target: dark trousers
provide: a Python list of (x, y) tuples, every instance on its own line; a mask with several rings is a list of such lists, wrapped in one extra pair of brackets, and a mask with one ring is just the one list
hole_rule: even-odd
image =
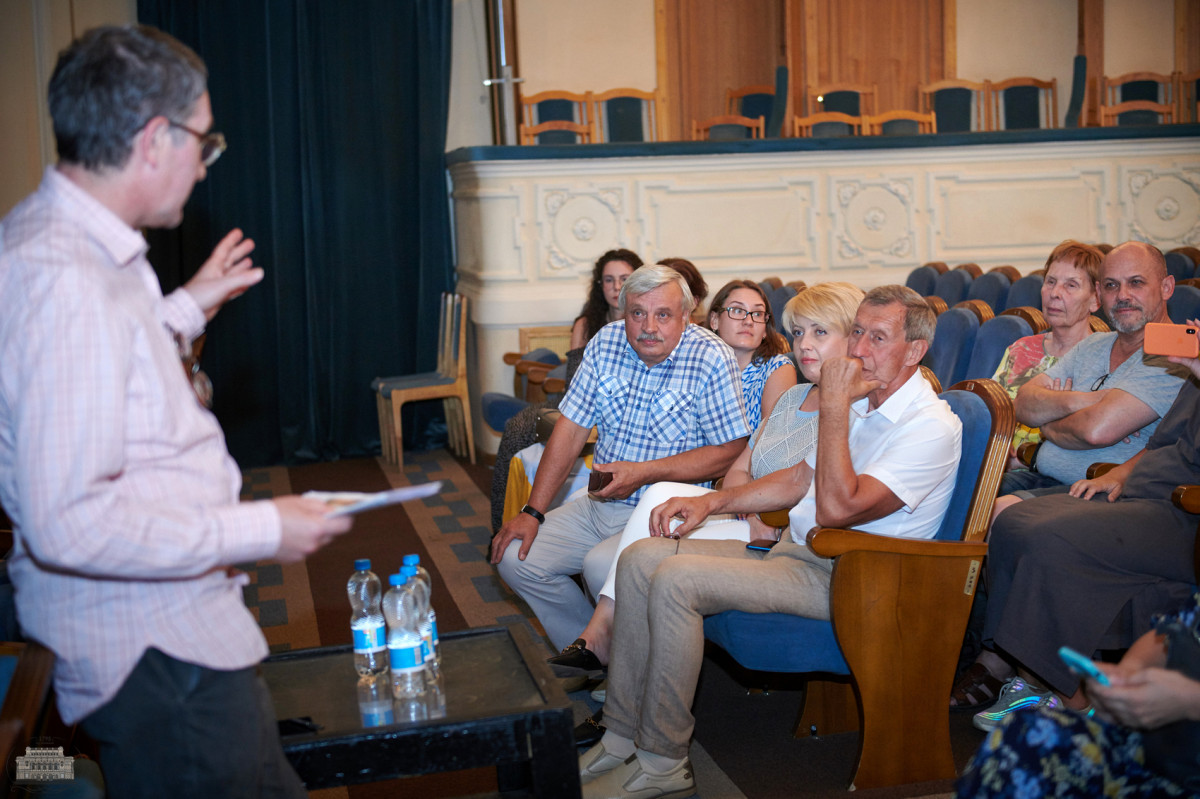
[(113, 699), (82, 721), (83, 730), (100, 745), (100, 760), (109, 799), (147, 799), (283, 797), (302, 799), (308, 794), (282, 752), (275, 716), (267, 687), (254, 668), (223, 672), (176, 660), (155, 649), (147, 650)]

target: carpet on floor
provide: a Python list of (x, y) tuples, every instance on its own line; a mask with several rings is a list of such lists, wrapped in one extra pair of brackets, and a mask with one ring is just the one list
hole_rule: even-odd
[[(261, 625), (272, 652), (351, 643), (345, 586), (356, 558), (369, 558), (381, 578), (398, 570), (403, 554), (418, 553), (433, 582), (433, 601), (441, 631), (500, 625), (521, 624), (552, 654), (543, 629), (527, 606), (503, 584), (486, 558), (491, 535), (489, 503), (490, 469), (459, 461), (444, 450), (407, 453), (403, 471), (378, 459), (357, 459), (298, 466), (247, 470), (244, 474), (243, 499), (259, 499), (311, 490), (371, 492), (436, 480), (444, 482), (441, 494), (359, 515), (353, 530), (300, 564), (255, 563), (241, 566), (250, 576), (244, 598)], [(857, 748), (857, 734), (795, 739), (791, 734), (803, 698), (802, 681), (783, 681), (784, 687), (759, 692), (756, 675), (745, 672), (718, 651), (707, 656), (695, 702), (696, 725), (692, 755), (702, 799), (845, 796)], [(447, 797), (489, 795), (497, 791), (494, 771), (480, 769), (312, 792), (313, 799), (371, 799), (396, 796)], [(950, 780), (938, 783), (854, 792), (865, 799), (942, 796), (953, 790)], [(961, 768), (982, 739), (966, 715), (951, 718), (955, 760)], [(572, 696), (580, 719), (595, 705), (582, 690)]]

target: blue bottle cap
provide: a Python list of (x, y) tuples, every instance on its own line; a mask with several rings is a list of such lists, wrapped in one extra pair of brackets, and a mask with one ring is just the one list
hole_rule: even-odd
[(389, 586), (399, 586), (404, 584), (407, 580), (407, 576), (399, 574), (393, 574), (389, 576)]
[(356, 571), (365, 571), (371, 569), (371, 563), (370, 559), (356, 559), (354, 562), (354, 567)]
[(406, 578), (417, 575), (416, 567), (411, 565), (403, 565), (400, 570), (400, 574)]
[(409, 554), (404, 556), (403, 555), (402, 563), (405, 565), (411, 565), (415, 566), (419, 564), (420, 558), (418, 554)]

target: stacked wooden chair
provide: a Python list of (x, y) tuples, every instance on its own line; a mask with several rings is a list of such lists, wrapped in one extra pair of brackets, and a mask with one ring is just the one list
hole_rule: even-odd
[(401, 420), (401, 409), (404, 403), (443, 398), (450, 444), (457, 457), (468, 457), (475, 464), (475, 457), (466, 366), (467, 298), (461, 294), (445, 292), (441, 298), (437, 371), (410, 375), (375, 379), (371, 385), (376, 395), (382, 452), (386, 460), (403, 468), (403, 442)]

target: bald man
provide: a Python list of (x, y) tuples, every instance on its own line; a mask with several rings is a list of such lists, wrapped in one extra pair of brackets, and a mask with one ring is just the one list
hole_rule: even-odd
[(997, 513), (1013, 501), (1045, 493), (1065, 492), (1073, 482), (1084, 478), (1087, 467), (1094, 462), (1124, 462), (1143, 448), (1178, 393), (1186, 372), (1161, 357), (1145, 355), (1142, 348), (1145, 325), (1150, 322), (1168, 322), (1167, 301), (1174, 291), (1174, 279), (1167, 273), (1163, 255), (1157, 248), (1142, 242), (1127, 242), (1113, 249), (1103, 260), (1098, 288), (1101, 303), (1114, 328), (1114, 332), (1091, 335), (1078, 344), (1052, 367), (1023, 386), (1014, 401), (1017, 420), (1032, 427), (1040, 427), (1043, 439), (1032, 471), (1009, 471), (1001, 485)]

